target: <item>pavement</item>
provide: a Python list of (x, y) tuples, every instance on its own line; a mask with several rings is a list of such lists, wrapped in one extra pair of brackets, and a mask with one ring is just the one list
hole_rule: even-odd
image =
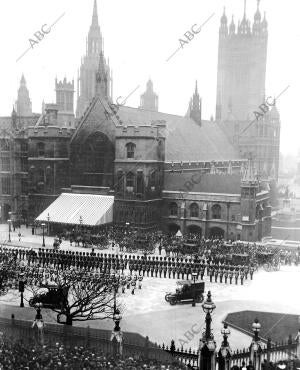
[[(124, 331), (137, 332), (144, 336), (148, 335), (151, 341), (168, 345), (174, 338), (176, 346), (180, 347), (196, 349), (203, 329), (205, 319), (201, 303), (192, 308), (191, 304), (170, 306), (164, 299), (166, 292), (175, 291), (176, 279), (145, 277), (142, 283), (142, 290), (136, 290), (136, 295), (131, 295), (129, 291), (119, 297), (123, 307), (123, 317), (121, 323), (121, 327)], [(299, 293), (300, 271), (300, 266), (281, 266), (281, 271), (269, 272), (260, 270), (254, 274), (254, 279), (245, 281), (243, 286), (217, 283), (210, 283), (208, 277), (205, 275), (205, 293), (211, 290), (212, 298), (216, 305), (212, 318), (212, 327), (218, 347), (222, 339), (221, 333), (222, 323), (228, 313), (245, 310), (252, 310), (295, 314), (300, 316), (300, 297)], [(0, 316), (9, 317), (14, 313), (16, 319), (33, 319), (35, 312), (32, 308), (19, 308), (19, 293), (15, 291), (0, 298)], [(251, 340), (249, 336), (232, 329), (229, 341), (232, 349), (240, 349), (244, 347), (249, 347)], [(26, 246), (41, 247), (42, 241), (42, 235), (31, 235), (31, 230), (24, 227), (20, 229), (22, 235), (20, 245)], [(105, 329), (112, 329), (112, 322), (107, 320), (99, 320), (80, 323), (81, 326), (87, 326)], [(69, 241), (63, 241), (61, 249), (67, 249), (88, 251), (88, 248), (70, 247)], [(7, 236), (8, 225), (0, 225), (0, 240), (4, 241)], [(55, 321), (57, 315), (47, 310), (43, 310), (46, 321)], [(12, 244), (18, 243), (18, 229), (11, 236)], [(47, 247), (52, 247), (53, 237), (47, 236), (45, 240)]]

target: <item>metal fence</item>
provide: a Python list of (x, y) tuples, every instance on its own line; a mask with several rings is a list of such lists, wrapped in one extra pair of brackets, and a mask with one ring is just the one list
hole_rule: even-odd
[[(292, 362), (296, 359), (298, 359), (300, 354), (300, 342), (292, 340), (291, 335), (288, 340), (289, 341), (278, 343), (273, 343), (269, 338), (266, 344), (264, 342), (263, 348), (260, 354), (261, 358), (261, 363), (263, 364), (265, 360), (269, 363), (271, 362), (275, 364), (281, 361)], [(193, 369), (198, 369), (198, 362), (199, 352), (191, 349), (175, 348), (175, 344), (172, 340), (170, 347), (164, 344), (159, 347), (171, 355), (179, 361)], [(240, 350), (233, 351), (231, 357), (231, 366), (237, 366), (241, 369), (243, 362), (247, 366), (250, 360), (250, 348), (244, 348)], [(216, 370), (219, 370), (219, 354), (216, 354)]]
[[(113, 354), (114, 350), (111, 338), (111, 331), (86, 327), (79, 327), (55, 324), (46, 322), (44, 330), (44, 345), (54, 345), (58, 342), (66, 347), (71, 346), (83, 346), (86, 348), (92, 348), (107, 354)], [(136, 333), (125, 332), (123, 335), (123, 355), (127, 357), (142, 357), (148, 359), (154, 359), (168, 363), (173, 363), (174, 359), (171, 355), (159, 348), (159, 346), (149, 341), (149, 337), (144, 337)], [(0, 331), (8, 338), (14, 340), (22, 340), (28, 343), (32, 343), (36, 342), (36, 330), (32, 328), (33, 322), (21, 320), (0, 318)]]

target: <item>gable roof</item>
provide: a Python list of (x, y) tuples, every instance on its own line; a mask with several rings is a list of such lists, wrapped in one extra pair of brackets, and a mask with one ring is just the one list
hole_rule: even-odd
[[(216, 160), (234, 160), (241, 159), (237, 151), (230, 142), (221, 128), (216, 123), (209, 121), (203, 121), (201, 126), (193, 121), (191, 118), (138, 108), (110, 104), (103, 96), (96, 95), (82, 117), (78, 126), (73, 136), (72, 141), (76, 137), (85, 124), (89, 125), (89, 115), (96, 113), (100, 115), (100, 111), (95, 111), (97, 106), (107, 113), (107, 118), (113, 126), (125, 126), (129, 125), (134, 126), (149, 125), (149, 127), (155, 125), (155, 121), (165, 121), (166, 127), (166, 146), (165, 161), (201, 161), (205, 160), (209, 161)], [(95, 127), (100, 124), (101, 119)], [(115, 107), (115, 112), (111, 109)]]

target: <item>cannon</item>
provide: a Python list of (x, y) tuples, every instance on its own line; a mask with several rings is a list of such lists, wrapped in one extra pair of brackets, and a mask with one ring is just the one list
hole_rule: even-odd
[(183, 280), (177, 282), (176, 292), (174, 293), (170, 292), (165, 295), (165, 300), (171, 305), (175, 305), (178, 303), (191, 303), (195, 299), (195, 303), (201, 303), (204, 299), (204, 292), (205, 284), (202, 280), (201, 282), (197, 281), (194, 283), (188, 280)]

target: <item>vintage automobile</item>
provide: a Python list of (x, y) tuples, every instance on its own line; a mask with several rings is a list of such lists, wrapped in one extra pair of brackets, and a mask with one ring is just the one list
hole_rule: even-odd
[(36, 295), (29, 300), (29, 306), (34, 307), (38, 304), (41, 304), (43, 308), (49, 308), (53, 309), (57, 308), (57, 309), (61, 308), (62, 304), (63, 304), (63, 300), (67, 298), (68, 291), (68, 287), (62, 288), (58, 288), (57, 286), (53, 285), (54, 286), (50, 285), (47, 286), (48, 292), (41, 293)]
[(165, 296), (165, 300), (171, 304), (172, 305), (174, 305), (178, 303), (189, 303), (193, 301), (195, 298), (195, 302), (198, 303), (202, 302), (204, 299), (203, 292), (204, 294), (205, 283), (202, 281), (196, 281), (195, 283), (191, 281), (187, 280), (177, 281), (177, 285), (176, 292), (174, 293), (167, 293)]

